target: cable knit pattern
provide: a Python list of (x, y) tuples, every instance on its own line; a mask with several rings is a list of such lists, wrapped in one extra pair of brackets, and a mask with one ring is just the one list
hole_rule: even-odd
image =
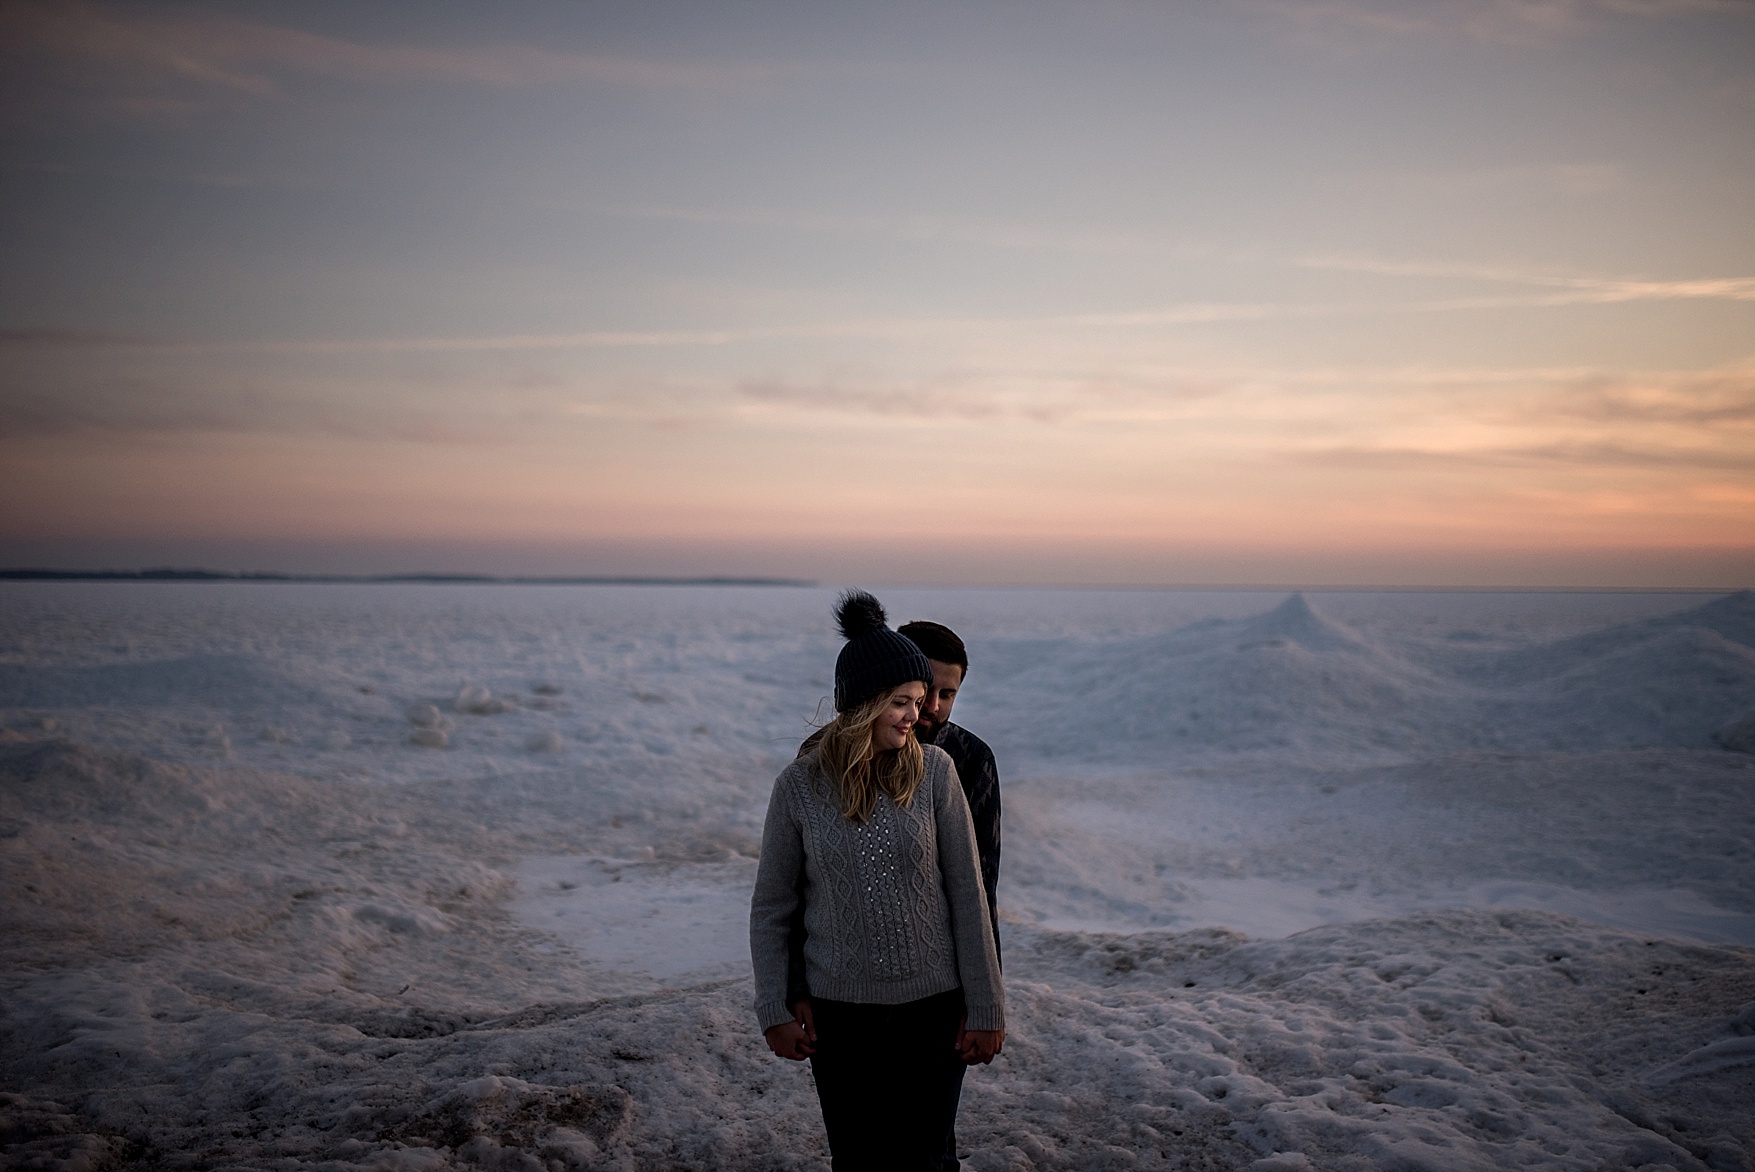
[(832, 783), (817, 772), (814, 754), (797, 759), (777, 777), (769, 806), (751, 912), (751, 943), (760, 1023), (763, 1030), (792, 1018), (786, 1001), (789, 925), (802, 893), (806, 929), (805, 964), (809, 988), (815, 996), (861, 1003), (898, 1004), (963, 987), (970, 1029), (1003, 1029), (1003, 992), (967, 802), (948, 755), (934, 746), (923, 746), (926, 769), (921, 788), (907, 810), (881, 795), (872, 819), (860, 826), (843, 818)]

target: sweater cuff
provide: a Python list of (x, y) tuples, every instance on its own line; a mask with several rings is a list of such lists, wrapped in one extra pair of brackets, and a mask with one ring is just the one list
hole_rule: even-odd
[(792, 1010), (784, 1000), (757, 1003), (756, 1008), (760, 1030), (764, 1033), (775, 1026), (795, 1019)]
[(1005, 1029), (1003, 1007), (999, 1005), (981, 1005), (967, 1004), (965, 1008), (966, 1017), (965, 1028), (971, 1030), (996, 1031)]

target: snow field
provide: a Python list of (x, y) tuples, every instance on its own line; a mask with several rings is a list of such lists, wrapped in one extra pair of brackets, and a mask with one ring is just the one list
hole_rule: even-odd
[[(827, 1165), (807, 1069), (768, 1056), (751, 1021), (743, 923), (766, 792), (830, 685), (829, 591), (103, 586), (5, 590), (0, 622), (0, 1166), (76, 1169), (143, 1161), (202, 1168), (821, 1168)], [(1004, 1057), (970, 1077), (960, 1129), (972, 1169), (1750, 1168), (1755, 1090), (1755, 759), (1715, 742), (1755, 709), (1755, 603), (1747, 596), (1257, 596), (885, 591), (893, 618), (937, 617), (964, 632), (977, 665), (956, 716), (996, 745), (1006, 783), (1005, 928), (1011, 1035)]]
[(1054, 927), (1128, 929), (1225, 925), (1258, 936), (1278, 936), (1328, 923), (1446, 907), (1537, 907), (1634, 930), (1730, 943), (1755, 943), (1755, 758), (1719, 751), (1643, 749), (1586, 753), (1453, 754), (1412, 764), (1280, 771), (1271, 775), (1200, 772), (1071, 777), (1049, 773), (1022, 779), (1008, 789), (1005, 906), (1016, 917)]
[[(500, 914), (517, 837), (464, 819), (419, 816), (375, 787), (170, 765), (48, 742), (3, 749), (5, 792), (54, 787), (7, 846), (7, 885), (39, 888), (8, 910), (5, 1054), (15, 1157), (154, 1153), (189, 1166), (520, 1167), (529, 1153), (565, 1167), (822, 1167), (808, 1072), (771, 1059), (750, 1027), (746, 977), (605, 997), (592, 966), (556, 956), (551, 941)], [(1747, 1096), (1755, 1089), (1755, 959), (1748, 952), (1623, 934), (1541, 913), (1451, 912), (1320, 928), (1283, 940), (1252, 941), (1223, 930), (1119, 935), (1008, 928), (1012, 1038), (1000, 1065), (972, 1073), (961, 1129), (974, 1168), (1242, 1168), (1275, 1157), (1266, 1167), (1379, 1168), (1738, 1167), (1748, 1156)], [(59, 872), (30, 862), (55, 853), (62, 838), (104, 848)], [(146, 824), (148, 845), (116, 855), (120, 827)]]

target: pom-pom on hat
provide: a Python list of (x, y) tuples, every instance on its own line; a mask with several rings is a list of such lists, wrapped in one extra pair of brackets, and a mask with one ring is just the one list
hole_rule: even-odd
[(877, 599), (865, 591), (848, 590), (838, 599), (834, 612), (840, 630), (847, 642), (837, 658), (834, 701), (837, 712), (846, 712), (884, 692), (908, 681), (920, 681), (930, 688), (934, 682), (931, 665), (924, 653), (909, 639), (887, 627), (887, 614)]

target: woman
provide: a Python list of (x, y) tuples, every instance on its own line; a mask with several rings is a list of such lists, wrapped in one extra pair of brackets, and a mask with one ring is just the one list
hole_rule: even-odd
[[(810, 1059), (836, 1172), (956, 1169), (953, 1130), (965, 1065), (990, 1061), (1004, 1043), (1003, 994), (967, 802), (947, 754), (915, 740), (913, 727), (933, 669), (918, 647), (887, 627), (884, 609), (870, 594), (849, 591), (838, 602), (835, 615), (847, 643), (836, 660), (835, 718), (814, 750), (793, 761), (777, 778), (768, 810), (750, 920), (757, 1014), (768, 1045), (782, 1058)], [(805, 926), (804, 960), (810, 998), (787, 1002), (788, 948), (792, 915), (802, 900)]]

